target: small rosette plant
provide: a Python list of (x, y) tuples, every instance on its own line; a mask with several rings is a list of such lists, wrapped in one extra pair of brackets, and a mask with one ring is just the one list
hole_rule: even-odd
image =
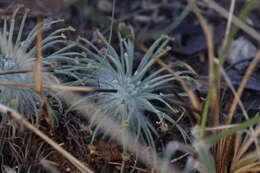
[[(81, 59), (80, 60), (80, 64), (86, 71), (79, 70), (77, 74), (82, 79), (76, 82), (79, 83), (83, 83), (89, 86), (118, 90), (115, 92), (92, 93), (85, 96), (84, 100), (96, 104), (98, 110), (103, 112), (107, 116), (121, 124), (123, 129), (129, 130), (132, 135), (135, 136), (136, 141), (144, 143), (155, 149), (154, 137), (158, 135), (158, 128), (156, 128), (155, 123), (151, 121), (151, 118), (161, 125), (170, 124), (175, 125), (179, 130), (185, 139), (187, 136), (185, 132), (175, 121), (172, 115), (178, 111), (167, 102), (167, 98), (172, 95), (162, 93), (163, 89), (171, 87), (171, 82), (177, 79), (175, 77), (166, 73), (164, 69), (158, 69), (152, 73), (148, 73), (155, 61), (166, 53), (169, 48), (167, 45), (171, 38), (167, 36), (163, 36), (156, 40), (137, 65), (135, 56), (134, 43), (129, 39), (122, 38), (119, 33), (119, 43), (120, 53), (118, 53), (104, 37), (100, 32), (97, 32), (97, 37), (103, 48), (101, 48), (87, 40), (83, 38), (79, 38), (79, 45), (86, 53), (86, 57)], [(92, 143), (100, 130), (100, 126), (93, 115), (90, 125), (93, 130), (93, 134)], [(188, 76), (182, 75), (182, 72), (179, 72), (179, 78), (188, 78)], [(76, 107), (78, 103), (76, 103), (70, 108), (72, 109)]]
[[(39, 121), (39, 113), (38, 109), (40, 101), (39, 97), (35, 90), (32, 88), (9, 86), (3, 85), (3, 83), (34, 84), (34, 79), (33, 75), (34, 63), (36, 56), (36, 51), (35, 42), (38, 30), (38, 24), (27, 33), (25, 29), (27, 16), (28, 16), (28, 10), (24, 10), (26, 11), (19, 21), (19, 26), (15, 25), (18, 20), (17, 13), (21, 8), (17, 8), (14, 12), (10, 19), (6, 18), (3, 23), (0, 29), (0, 71), (3, 72), (26, 70), (32, 70), (32, 72), (3, 74), (0, 75), (0, 93), (0, 103), (15, 109), (31, 121), (35, 123)], [(60, 63), (75, 64), (75, 60), (72, 60), (71, 56), (78, 56), (80, 53), (67, 51), (76, 45), (73, 43), (69, 43), (65, 38), (64, 32), (71, 30), (69, 26), (68, 28), (62, 28), (45, 35), (42, 44), (42, 50), (44, 55), (42, 63), (44, 67), (53, 67), (54, 72), (60, 74), (72, 75), (71, 73), (67, 73), (65, 65), (62, 69), (56, 65)], [(62, 106), (60, 100), (49, 90), (45, 89), (44, 92), (46, 96), (51, 96), (55, 99), (58, 106)], [(55, 78), (48, 73), (43, 72), (42, 75), (43, 84), (47, 84), (50, 78), (50, 77)], [(0, 126), (9, 121), (7, 116), (0, 115)], [(62, 21), (60, 20), (50, 21), (43, 25), (49, 27), (56, 23)]]

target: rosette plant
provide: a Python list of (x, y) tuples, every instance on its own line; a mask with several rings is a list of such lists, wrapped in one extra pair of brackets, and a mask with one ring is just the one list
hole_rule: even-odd
[[(11, 83), (34, 84), (34, 79), (33, 75), (34, 63), (36, 56), (35, 42), (38, 30), (38, 25), (32, 28), (29, 32), (25, 29), (27, 16), (28, 16), (28, 10), (25, 10), (24, 15), (18, 20), (17, 13), (21, 8), (17, 8), (11, 17), (4, 20), (0, 29), (0, 71), (3, 72), (25, 70), (30, 70), (33, 72), (2, 74), (0, 76), (0, 94), (0, 103), (14, 108), (32, 122), (39, 122), (39, 113), (38, 109), (40, 101), (38, 95), (33, 88), (9, 86), (3, 85), (3, 83)], [(71, 27), (59, 29), (44, 35), (44, 38), (42, 42), (42, 49), (44, 57), (42, 62), (44, 67), (55, 67), (53, 72), (58, 73), (69, 74), (56, 65), (59, 63), (65, 63), (72, 60), (71, 56), (77, 56), (79, 53), (67, 51), (76, 44), (69, 43), (65, 38), (64, 32), (71, 30)], [(59, 100), (50, 90), (44, 89), (45, 96), (52, 96), (61, 107), (61, 104)], [(42, 75), (43, 83), (46, 84), (50, 76), (54, 77), (48, 73), (43, 72)], [(7, 116), (0, 115), (0, 127), (9, 120)], [(57, 22), (61, 22), (61, 20), (57, 20), (53, 21), (44, 22), (44, 26), (50, 27)], [(19, 25), (16, 24), (17, 20)]]
[[(178, 128), (185, 139), (187, 137), (186, 133), (176, 122), (173, 117), (178, 111), (167, 102), (171, 94), (163, 93), (163, 90), (172, 86), (171, 82), (177, 79), (171, 74), (166, 73), (163, 68), (158, 69), (153, 72), (148, 73), (156, 59), (164, 55), (170, 49), (167, 45), (171, 38), (167, 36), (163, 36), (156, 40), (139, 62), (136, 57), (133, 40), (123, 38), (119, 33), (119, 54), (105, 38), (100, 32), (97, 32), (97, 39), (103, 46), (96, 45), (84, 38), (79, 38), (79, 46), (83, 49), (86, 54), (85, 58), (80, 59), (80, 64), (86, 71), (79, 71), (77, 75), (82, 77), (77, 83), (84, 83), (90, 86), (116, 90), (117, 92), (92, 93), (85, 96), (84, 101), (95, 103), (97, 105), (97, 109), (117, 122), (121, 124), (122, 128), (130, 131), (137, 141), (144, 143), (155, 149), (154, 138), (159, 134), (154, 121), (160, 126), (172, 124)], [(100, 126), (93, 115), (90, 125), (92, 129), (93, 134), (92, 143), (100, 130)], [(185, 73), (179, 72), (179, 78), (189, 78)], [(74, 109), (81, 100), (70, 108)], [(134, 35), (133, 29), (130, 34)]]

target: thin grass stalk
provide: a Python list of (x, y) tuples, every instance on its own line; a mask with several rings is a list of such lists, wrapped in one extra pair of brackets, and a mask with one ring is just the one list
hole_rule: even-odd
[[(0, 71), (0, 75), (14, 74), (21, 73), (25, 73), (34, 72), (34, 70), (30, 69), (25, 69), (23, 70), (16, 70), (4, 71)], [(54, 72), (54, 69), (43, 69), (42, 72)]]
[(215, 127), (208, 127), (204, 130), (211, 131), (216, 131), (220, 130), (220, 131), (224, 129), (229, 129), (233, 127), (237, 126), (237, 124), (233, 124), (229, 125), (222, 125)]
[[(221, 66), (224, 64), (224, 57), (226, 54), (230, 46), (232, 41), (237, 34), (239, 30), (239, 27), (235, 25), (233, 26), (232, 26), (229, 33), (231, 34), (227, 35), (226, 35), (224, 43), (220, 54), (219, 59)], [(255, 8), (257, 0), (252, 0), (248, 1), (241, 11), (239, 17), (239, 19), (244, 22), (249, 15), (251, 11)], [(228, 22), (230, 22), (232, 21), (233, 17), (234, 16), (230, 13), (228, 20)], [(230, 18), (230, 21), (229, 20)]]
[[(112, 89), (93, 88), (89, 87), (75, 87), (59, 85), (54, 85), (50, 84), (48, 85), (42, 85), (43, 88), (51, 89), (55, 90), (68, 91), (87, 92), (117, 92), (116, 90)], [(5, 83), (1, 83), (0, 81), (0, 86), (10, 86), (17, 87), (30, 88), (34, 88), (35, 86), (34, 84), (30, 84), (16, 83), (11, 82)]]
[(217, 78), (218, 80), (218, 74), (216, 70), (216, 66), (214, 64), (214, 51), (213, 38), (213, 34), (212, 30), (209, 26), (209, 25), (199, 11), (199, 10), (195, 3), (191, 0), (187, 0), (189, 4), (191, 4), (193, 11), (199, 20), (200, 22), (206, 37), (208, 46), (208, 53), (209, 63), (210, 75), (209, 73), (210, 79), (210, 87), (208, 91), (207, 101), (207, 105), (204, 110), (203, 113), (200, 131), (200, 137), (203, 137), (205, 132), (205, 128), (207, 121), (208, 117), (209, 107), (211, 108), (212, 116), (212, 120), (210, 124), (216, 127), (219, 123), (219, 114), (218, 87), (218, 83)]
[[(240, 150), (242, 143), (242, 134), (241, 133), (237, 133), (235, 137), (234, 146), (234, 151), (233, 155), (232, 162), (233, 163), (235, 163), (235, 161), (239, 159), (238, 154)], [(232, 165), (231, 163), (231, 168), (232, 166)]]
[(236, 126), (228, 129), (223, 132), (216, 135), (214, 135), (206, 139), (207, 143), (211, 144), (215, 144), (216, 143), (220, 140), (226, 137), (233, 135), (239, 131), (243, 130), (247, 128), (256, 124), (260, 123), (260, 116), (258, 113), (256, 116), (243, 122)]
[[(217, 70), (219, 71), (222, 67), (224, 63), (224, 58), (226, 54), (230, 47), (232, 41), (237, 34), (239, 30), (239, 27), (235, 25), (231, 27), (230, 32), (229, 30), (231, 23), (231, 22), (233, 18), (233, 7), (235, 4), (234, 0), (231, 3), (231, 5), (228, 20), (227, 31), (224, 39), (222, 48), (218, 60), (219, 58), (219, 65)], [(239, 18), (241, 21), (245, 21), (245, 20), (255, 6), (257, 2), (257, 0), (251, 0), (247, 2), (243, 8), (240, 13)]]
[(53, 128), (54, 126), (54, 120), (52, 116), (50, 115), (47, 103), (47, 98), (44, 96), (42, 84), (42, 39), (43, 20), (43, 16), (39, 15), (37, 16), (38, 32), (37, 30), (36, 47), (36, 54), (35, 67), (34, 76), (35, 84), (35, 88), (36, 92), (38, 92), (40, 99), (40, 111), (42, 115), (50, 127)]
[(210, 100), (211, 100), (210, 98), (212, 97), (212, 93), (210, 92), (208, 92), (206, 99), (206, 101), (203, 109), (202, 116), (200, 124), (199, 134), (201, 138), (205, 135), (205, 130), (208, 119), (208, 115), (210, 106)]
[(35, 70), (34, 74), (35, 84), (35, 88), (37, 92), (41, 95), (42, 95), (42, 61), (42, 37), (43, 21), (43, 17), (41, 16), (37, 16), (38, 29), (36, 43), (36, 53)]
[[(240, 20), (240, 19), (233, 15), (232, 18), (232, 23), (233, 23), (240, 28), (245, 32), (251, 36), (253, 38), (260, 42), (260, 36), (259, 32), (258, 32), (251, 27), (249, 26), (245, 23)], [(204, 0), (202, 1), (206, 2), (209, 6), (210, 7), (216, 10), (219, 14), (228, 19), (229, 15), (229, 12), (215, 2), (211, 0)], [(253, 3), (257, 3), (258, 1), (256, 0), (252, 0), (256, 2), (251, 2)], [(254, 4), (252, 7), (255, 6)]]
[[(245, 74), (237, 91), (237, 94), (239, 98), (241, 97), (244, 90), (245, 86), (246, 85), (256, 66), (260, 59), (260, 49), (259, 49), (256, 55), (256, 56), (253, 61), (252, 61), (247, 69)], [(227, 117), (225, 121), (225, 124), (230, 124), (233, 118), (233, 116), (237, 107), (238, 101), (239, 100), (235, 97), (232, 101), (232, 102), (231, 106), (227, 115)]]
[(233, 15), (234, 11), (235, 4), (235, 0), (232, 0), (230, 7), (229, 14), (227, 21), (227, 23), (225, 35), (223, 42), (223, 44), (221, 48), (221, 52), (219, 58), (220, 65), (222, 66), (224, 62), (224, 55), (226, 54), (228, 49), (229, 49), (230, 45), (231, 42), (234, 37), (234, 36), (236, 33), (234, 29), (236, 27), (231, 28)]
[(113, 27), (115, 18), (115, 14), (116, 0), (113, 0), (112, 8), (112, 12), (111, 21), (110, 28), (109, 43), (110, 44), (112, 39)]
[[(232, 19), (234, 12), (236, 0), (231, 0), (230, 8), (229, 11), (229, 15), (227, 20), (227, 24), (225, 34), (224, 40), (221, 48), (221, 51), (224, 52), (223, 50), (227, 47), (229, 40), (231, 34), (230, 34), (232, 23)], [(222, 65), (222, 61), (220, 59), (224, 59), (223, 58), (219, 58), (220, 61), (221, 66)], [(220, 56), (221, 57), (224, 55)]]

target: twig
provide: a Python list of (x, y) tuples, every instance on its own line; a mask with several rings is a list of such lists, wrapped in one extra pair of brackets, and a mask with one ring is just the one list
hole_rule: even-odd
[[(54, 89), (52, 90), (66, 91), (70, 91), (87, 92), (117, 92), (117, 90), (113, 89), (105, 89), (99, 88), (83, 87), (73, 87), (69, 86), (55, 85), (42, 85), (43, 88)], [(5, 86), (23, 87), (30, 88), (34, 88), (35, 85), (33, 84), (15, 83), (13, 82), (9, 82), (1, 83), (0, 81), (0, 85)]]
[[(0, 75), (5, 75), (12, 74), (23, 73), (34, 72), (34, 71), (29, 69), (25, 69), (23, 70), (16, 70), (4, 71), (0, 71)], [(54, 69), (43, 69), (42, 72), (54, 72)]]
[(172, 164), (188, 156), (189, 154), (190, 156), (190, 153), (186, 153), (184, 154), (183, 154), (180, 156), (176, 158), (171, 160), (170, 163)]

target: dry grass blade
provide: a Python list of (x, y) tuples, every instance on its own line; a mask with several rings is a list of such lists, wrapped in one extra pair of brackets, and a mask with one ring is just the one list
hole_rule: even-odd
[[(216, 70), (216, 66), (214, 64), (214, 52), (213, 37), (213, 33), (212, 29), (201, 14), (198, 8), (192, 0), (187, 0), (189, 4), (191, 4), (193, 10), (200, 22), (204, 32), (207, 40), (208, 50), (209, 66), (210, 72), (209, 77), (210, 75), (210, 89), (208, 93), (210, 101), (211, 106), (211, 110), (213, 118), (211, 123), (209, 124), (216, 126), (219, 124), (219, 114), (218, 87), (218, 74)], [(203, 117), (204, 118), (202, 126), (205, 126), (207, 118), (206, 119), (207, 115)], [(203, 134), (200, 135), (203, 136)]]
[(235, 2), (237, 1), (233, 0), (232, 0), (230, 6), (229, 14), (227, 23), (225, 35), (224, 40), (222, 45), (221, 50), (225, 50), (224, 49), (228, 42), (228, 39), (230, 32), (232, 21), (232, 19), (235, 7)]
[[(16, 70), (2, 71), (1, 70), (0, 75), (14, 74), (21, 73), (27, 73), (32, 72), (34, 71), (29, 69), (25, 69), (23, 70)], [(55, 70), (53, 69), (43, 69), (42, 72), (52, 72)]]
[(35, 70), (34, 75), (35, 85), (35, 89), (38, 93), (40, 98), (40, 111), (42, 115), (50, 127), (53, 129), (54, 125), (54, 120), (50, 114), (48, 106), (46, 100), (47, 102), (47, 99), (43, 92), (42, 81), (42, 38), (43, 20), (43, 16), (39, 15), (38, 14), (37, 19), (38, 29), (36, 43), (36, 51)]
[(0, 104), (0, 112), (9, 116), (14, 119), (21, 124), (25, 126), (41, 138), (45, 141), (57, 151), (67, 159), (77, 168), (82, 172), (85, 173), (92, 173), (94, 172), (87, 167), (81, 162), (65, 150), (55, 142), (42, 132), (29, 122), (23, 118), (23, 116), (18, 113), (14, 110), (9, 108), (4, 105)]
[(42, 91), (42, 62), (41, 64), (42, 58), (42, 46), (41, 48), (42, 40), (42, 35), (43, 21), (43, 17), (41, 16), (37, 16), (37, 22), (39, 26), (37, 34), (36, 45), (36, 53), (35, 70), (34, 76), (35, 80), (35, 88), (37, 92), (41, 93)]
[[(252, 61), (247, 69), (242, 81), (241, 82), (241, 83), (237, 91), (238, 98), (239, 97), (241, 97), (244, 90), (245, 86), (246, 85), (256, 66), (260, 59), (260, 50), (258, 50), (257, 54), (253, 61)], [(238, 103), (238, 99), (235, 97), (232, 102), (231, 107), (229, 110), (225, 124), (230, 124), (232, 120), (234, 114)]]
[[(238, 102), (238, 106), (239, 104), (241, 111), (242, 109), (242, 112), (246, 119), (250, 118), (249, 117), (243, 104), (240, 98), (235, 89), (235, 88), (232, 83), (226, 72), (224, 71), (223, 67), (220, 67), (221, 74), (223, 77), (228, 86), (232, 92), (232, 93), (234, 96), (234, 98), (236, 98)], [(231, 124), (227, 124), (227, 126), (229, 125)]]
[[(59, 85), (42, 85), (43, 88), (51, 89), (56, 90), (66, 91), (70, 91), (87, 92), (117, 92), (117, 90), (111, 89), (94, 88), (88, 87), (75, 87)], [(27, 84), (19, 83), (9, 82), (1, 83), (0, 81), (0, 86), (7, 86), (22, 87), (29, 88), (33, 88), (36, 86), (33, 84)]]
[[(245, 32), (247, 33), (253, 38), (260, 42), (260, 34), (255, 30), (246, 24), (236, 17), (237, 16), (232, 15), (232, 22), (239, 27)], [(230, 13), (222, 7), (215, 2), (211, 0), (204, 0), (204, 2), (206, 2), (210, 7), (214, 9), (221, 15), (228, 19)]]
[(260, 162), (256, 162), (258, 163), (251, 164), (244, 167), (233, 172), (235, 173), (239, 173), (252, 172), (259, 172), (260, 170)]

